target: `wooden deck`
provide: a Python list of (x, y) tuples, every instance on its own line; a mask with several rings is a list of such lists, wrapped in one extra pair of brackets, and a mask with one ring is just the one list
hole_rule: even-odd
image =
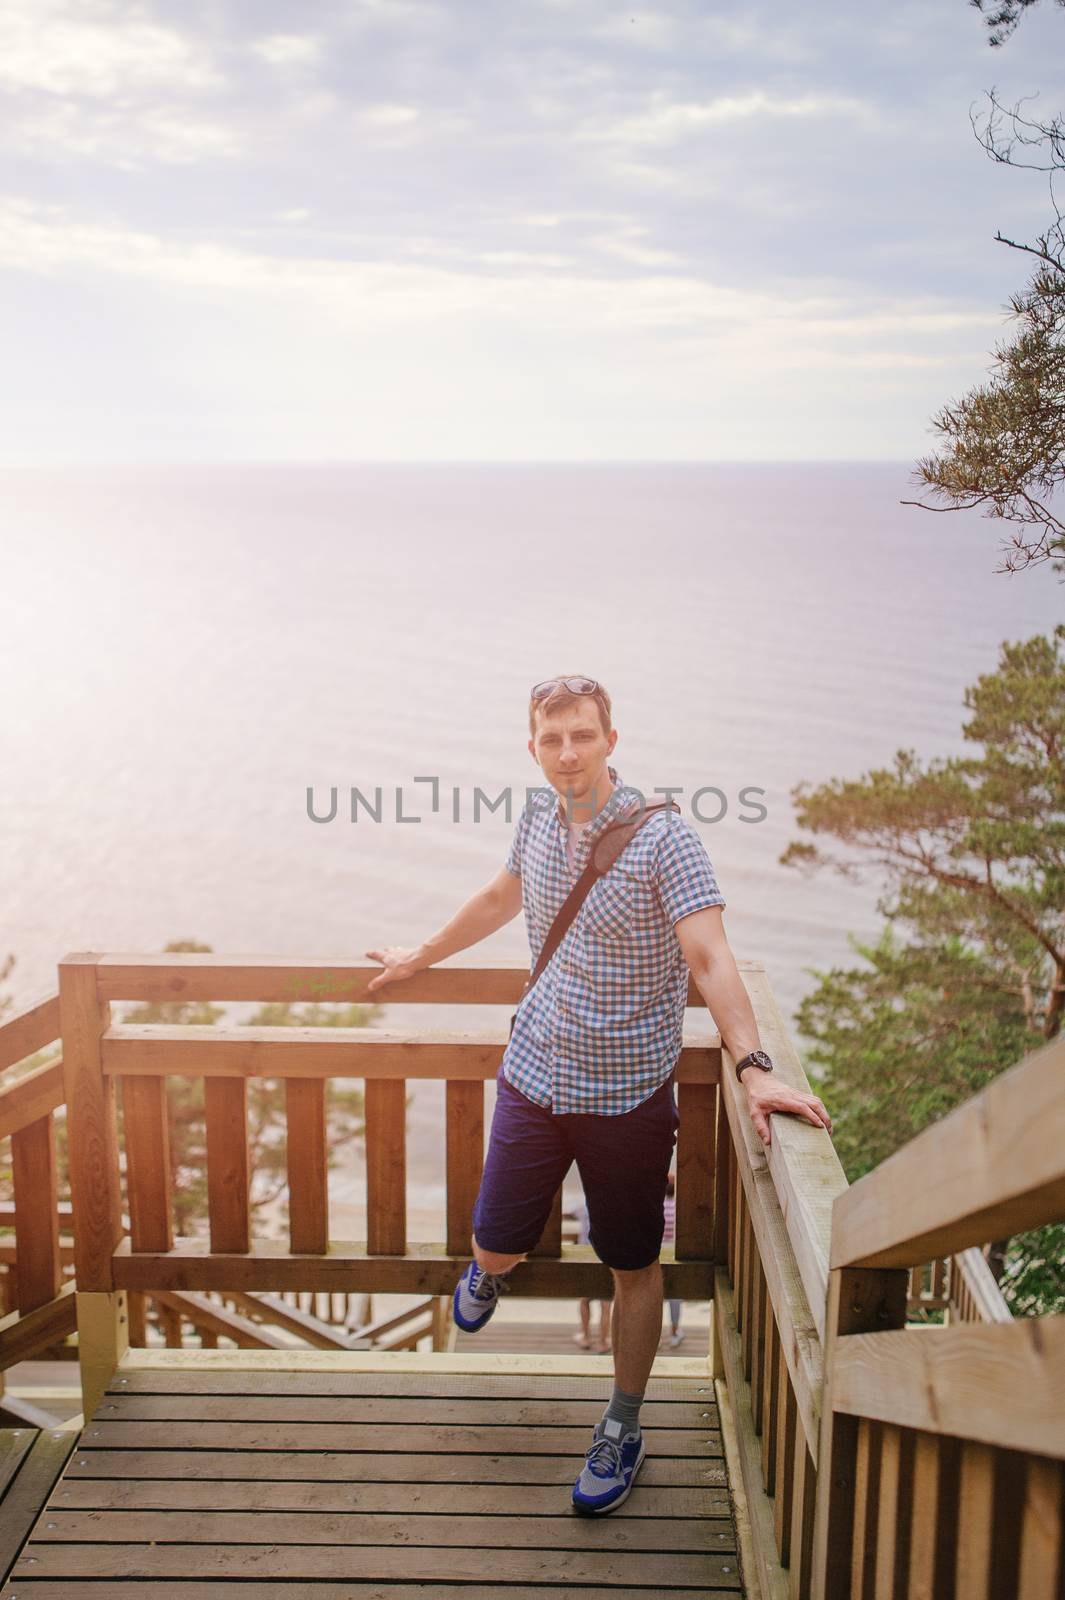
[(461, 1588), (463, 1600), (563, 1600), (645, 1600), (661, 1594), (741, 1594), (740, 1578), (713, 1384), (710, 1377), (653, 1377), (643, 1412), (649, 1455), (629, 1502), (607, 1519), (581, 1519), (570, 1509), (570, 1489), (609, 1388), (603, 1377), (417, 1371), (223, 1371), (188, 1369), (120, 1369), (53, 1491), (3, 1593), (4, 1600), (70, 1600), (114, 1594), (189, 1600), (225, 1595), (402, 1600)]

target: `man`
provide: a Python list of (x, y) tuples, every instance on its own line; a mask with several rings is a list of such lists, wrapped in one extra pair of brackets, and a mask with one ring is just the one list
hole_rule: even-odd
[[(818, 1127), (831, 1125), (821, 1100), (781, 1083), (761, 1049), (753, 1011), (724, 934), (724, 902), (700, 836), (674, 812), (662, 812), (645, 821), (609, 872), (596, 882), (537, 984), (523, 996), (499, 1074), (497, 1101), (474, 1218), (473, 1259), (454, 1292), (455, 1322), (473, 1332), (491, 1317), (507, 1274), (538, 1242), (555, 1194), (575, 1158), (589, 1207), (591, 1244), (614, 1278), (614, 1390), (573, 1490), (574, 1509), (592, 1515), (613, 1511), (627, 1497), (645, 1454), (638, 1414), (661, 1332), (663, 1203), (678, 1123), (671, 1080), (679, 1052), (689, 969), (739, 1070), (754, 1128), (768, 1145), (771, 1112), (796, 1114)], [(373, 992), (488, 937), (523, 909), (534, 962), (558, 910), (587, 863), (594, 842), (610, 824), (641, 814), (643, 800), (608, 763), (617, 743), (609, 694), (596, 680), (573, 675), (537, 683), (530, 695), (528, 749), (559, 799), (522, 810), (504, 868), (421, 947), (368, 950), (385, 968), (367, 987)]]

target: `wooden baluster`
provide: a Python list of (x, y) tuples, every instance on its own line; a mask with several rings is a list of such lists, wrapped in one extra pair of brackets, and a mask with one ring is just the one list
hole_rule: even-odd
[(530, 1254), (533, 1258), (560, 1258), (562, 1243), (562, 1191), (560, 1187), (554, 1198), (551, 1211), (539, 1241)]
[(766, 1338), (767, 1290), (756, 1241), (754, 1247), (754, 1277), (752, 1331), (752, 1359), (749, 1377), (751, 1386), (751, 1410), (756, 1435), (761, 1434), (763, 1422), (764, 1370), (766, 1358)]
[(912, 1511), (909, 1541), (908, 1600), (931, 1600), (934, 1594), (942, 1592), (935, 1587), (937, 1550), (941, 1520), (939, 1439), (933, 1434), (919, 1433), (915, 1436), (912, 1478)]
[(731, 1271), (731, 1262), (729, 1258), (731, 1168), (734, 1163), (731, 1141), (723, 1094), (719, 1084), (716, 1089), (716, 1147), (714, 1173), (714, 1223), (713, 1260), (719, 1265), (728, 1265)]
[(59, 1230), (55, 1133), (53, 1114), (49, 1113), (11, 1134), (11, 1155), (15, 1210), (15, 1230), (16, 1252), (15, 1285), (17, 1310), (24, 1314), (54, 1299), (62, 1286)]
[(957, 1594), (968, 1600), (991, 1600), (991, 1549), (995, 1506), (994, 1483), (994, 1455), (991, 1447), (981, 1443), (964, 1442), (961, 1447), (957, 1550)]
[(817, 1472), (802, 1434), (799, 1429), (793, 1494), (789, 1573), (789, 1600), (810, 1600), (814, 1547)]
[(879, 1424), (861, 1418), (858, 1423), (855, 1470), (854, 1513), (854, 1532), (852, 1552), (850, 1600), (872, 1600), (875, 1577), (882, 1435)]
[(250, 1176), (247, 1113), (247, 1081), (242, 1077), (212, 1077), (204, 1079), (205, 1099), (209, 1222), (211, 1251), (215, 1253), (247, 1253), (250, 1248)]
[(777, 1433), (777, 1407), (779, 1387), (779, 1369), (783, 1364), (782, 1351), (773, 1308), (767, 1294), (765, 1314), (765, 1353), (763, 1367), (762, 1400), (762, 1475), (767, 1494), (772, 1495), (775, 1478)]
[(778, 1372), (777, 1436), (773, 1493), (776, 1540), (782, 1566), (789, 1567), (791, 1558), (791, 1519), (796, 1459), (798, 1410), (785, 1360), (780, 1359)]
[(123, 1130), (126, 1162), (126, 1183), (132, 1250), (148, 1252), (169, 1251), (173, 1246), (168, 1111), (165, 1081), (163, 1077), (129, 1076), (122, 1081)]
[(1062, 1462), (1032, 1457), (1027, 1460), (1024, 1508), (1021, 1533), (1020, 1567), (1017, 1600), (1041, 1600), (1062, 1590), (1062, 1574), (1065, 1558), (1063, 1547), (1063, 1519), (1065, 1515), (1065, 1488)]
[(754, 1235), (753, 1224), (749, 1211), (745, 1206), (743, 1219), (744, 1231), (745, 1279), (743, 1297), (743, 1313), (744, 1321), (743, 1332), (744, 1374), (754, 1388), (754, 1374), (757, 1285), (760, 1272), (756, 1240)]
[[(905, 1326), (909, 1281), (907, 1269), (849, 1269), (830, 1271), (825, 1322), (824, 1365), (825, 1378), (819, 1439), (818, 1496), (811, 1591), (814, 1600), (834, 1600), (847, 1593), (851, 1581), (857, 1434), (857, 1417), (834, 1412), (832, 1404), (832, 1371), (837, 1341), (850, 1334), (884, 1331)], [(878, 1549), (882, 1545), (878, 1530)]]
[(286, 1078), (287, 1168), (289, 1199), (290, 1251), (295, 1254), (326, 1254), (329, 1236), (325, 1080), (310, 1078)]
[(472, 1214), (482, 1175), (484, 1154), (484, 1089), (482, 1080), (454, 1080), (446, 1083), (446, 1193), (447, 1215), (446, 1232), (447, 1250), (451, 1255), (468, 1256), (471, 1250), (472, 1236)]
[(366, 1079), (365, 1084), (365, 1123), (367, 1190), (367, 1250), (370, 1255), (403, 1255), (406, 1251), (406, 1086), (404, 1080)]
[(110, 1022), (110, 1005), (98, 997), (96, 956), (76, 953), (59, 963), (60, 1006), (69, 1178), (72, 1207), (82, 1408), (86, 1420), (93, 1415), (129, 1343), (124, 1296), (114, 1290), (113, 1256), (123, 1236), (114, 1079), (103, 1075), (100, 1042)]
[(135, 1348), (144, 1348), (147, 1344), (147, 1330), (145, 1296), (141, 1291), (127, 1291), (128, 1332), (130, 1345)]
[(893, 1600), (907, 1592), (912, 1505), (915, 1435), (911, 1430), (884, 1423), (882, 1427), (875, 1568), (873, 1600)]
[(714, 1234), (713, 1227), (717, 1084), (683, 1083), (677, 1085), (679, 1124), (677, 1147), (675, 1256), (677, 1260), (710, 1260), (714, 1254)]

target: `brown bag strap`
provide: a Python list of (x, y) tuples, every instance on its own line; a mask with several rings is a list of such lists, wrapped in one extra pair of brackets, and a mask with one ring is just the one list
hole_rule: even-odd
[(589, 861), (557, 913), (545, 939), (530, 977), (523, 991), (522, 998), (533, 988), (553, 956), (594, 883), (610, 870), (639, 829), (653, 816), (663, 811), (680, 809), (671, 801), (664, 801), (645, 807), (637, 819), (610, 824), (595, 840)]

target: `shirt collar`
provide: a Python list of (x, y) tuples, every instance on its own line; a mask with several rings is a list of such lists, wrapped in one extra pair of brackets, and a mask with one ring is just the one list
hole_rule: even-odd
[[(617, 817), (619, 813), (629, 810), (631, 805), (639, 805), (641, 797), (626, 786), (613, 766), (608, 766), (607, 770), (613, 785), (612, 792), (589, 825), (583, 830), (577, 845), (577, 851), (582, 855), (586, 854), (594, 841)], [(563, 830), (568, 825), (563, 799), (559, 797), (555, 810), (556, 817)]]

